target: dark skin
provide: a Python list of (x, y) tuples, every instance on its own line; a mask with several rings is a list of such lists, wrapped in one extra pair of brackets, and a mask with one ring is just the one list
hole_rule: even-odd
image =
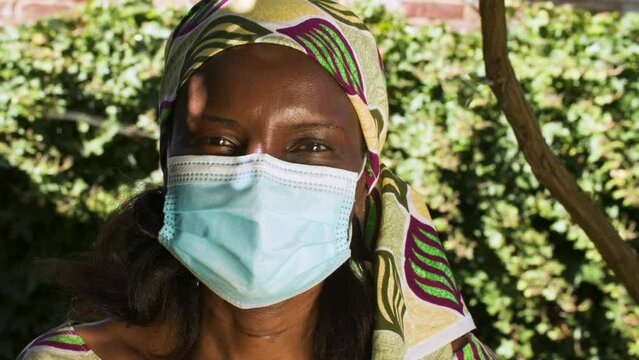
[[(179, 93), (169, 147), (169, 156), (186, 155), (210, 155), (237, 156), (255, 153), (265, 153), (288, 162), (334, 167), (359, 173), (363, 165), (364, 142), (357, 116), (342, 88), (317, 62), (299, 51), (278, 45), (253, 44), (228, 49), (210, 59), (192, 76)], [(313, 331), (317, 316), (317, 305), (322, 283), (315, 287), (290, 299), (268, 307), (245, 310), (232, 306), (204, 286), (200, 286), (202, 299), (200, 333), (189, 359), (313, 359)], [(131, 326), (109, 319), (101, 322), (76, 326), (78, 333), (101, 359), (153, 359), (151, 354), (166, 353), (172, 349), (171, 325), (160, 321), (148, 327)], [(366, 195), (363, 179), (359, 179), (353, 215), (361, 213)]]

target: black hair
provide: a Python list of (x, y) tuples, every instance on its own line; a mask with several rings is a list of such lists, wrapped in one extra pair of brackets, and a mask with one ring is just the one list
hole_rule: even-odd
[[(126, 201), (114, 211), (101, 227), (95, 246), (78, 260), (53, 260), (46, 263), (47, 273), (54, 282), (73, 297), (69, 314), (70, 320), (76, 322), (92, 321), (109, 317), (134, 325), (147, 326), (158, 320), (170, 322), (178, 340), (172, 351), (166, 354), (151, 354), (161, 358), (172, 359), (182, 358), (189, 353), (199, 333), (200, 297), (195, 277), (158, 242), (158, 234), (163, 222), (164, 186), (144, 191)], [(342, 360), (370, 359), (373, 324), (373, 300), (370, 276), (354, 250), (354, 256), (326, 279), (319, 298), (319, 315), (314, 331), (314, 358), (324, 360)], [(360, 243), (356, 236), (351, 243)]]

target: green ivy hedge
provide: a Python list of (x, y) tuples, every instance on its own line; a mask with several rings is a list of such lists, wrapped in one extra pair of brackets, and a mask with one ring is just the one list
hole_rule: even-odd
[[(454, 33), (444, 26), (408, 27), (403, 19), (378, 7), (359, 5), (355, 10), (364, 17), (378, 39), (386, 64), (392, 121), (384, 160), (425, 194), (478, 327), (477, 333), (505, 359), (639, 358), (639, 312), (582, 231), (570, 222), (569, 214), (536, 182), (484, 79), (480, 32)], [(32, 261), (37, 258), (70, 255), (89, 247), (102, 220), (121, 200), (152, 183), (162, 182), (158, 169), (156, 103), (162, 66), (163, 43), (179, 17), (177, 10), (154, 11), (151, 0), (127, 1), (117, 8), (100, 1), (89, 2), (84, 12), (68, 19), (50, 19), (31, 26), (0, 30), (0, 212), (1, 247), (0, 262), (0, 358), (12, 358), (33, 336), (64, 320), (66, 300), (43, 283)], [(639, 37), (639, 15), (597, 14), (544, 4), (531, 5), (511, 4), (509, 44), (513, 64), (541, 123), (546, 138), (578, 180), (606, 212), (629, 245), (639, 250)]]

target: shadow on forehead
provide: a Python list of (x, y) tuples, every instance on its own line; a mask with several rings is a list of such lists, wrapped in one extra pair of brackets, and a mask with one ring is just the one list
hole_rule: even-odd
[(343, 88), (317, 61), (301, 51), (282, 45), (260, 43), (232, 47), (213, 56), (204, 63), (187, 82), (180, 92), (180, 98), (187, 94), (189, 111), (201, 112), (208, 106), (241, 109), (246, 112), (252, 109), (264, 112), (268, 110), (294, 112), (300, 114), (309, 113), (344, 123), (353, 122), (359, 127), (358, 118)]
[(230, 69), (240, 68), (245, 71), (259, 75), (266, 69), (270, 72), (275, 72), (284, 77), (291, 77), (297, 75), (318, 76), (333, 80), (337, 86), (341, 89), (339, 84), (316, 60), (305, 53), (294, 48), (282, 45), (263, 43), (256, 43), (231, 47), (216, 54), (207, 60), (194, 74), (210, 73), (214, 72), (217, 68)]

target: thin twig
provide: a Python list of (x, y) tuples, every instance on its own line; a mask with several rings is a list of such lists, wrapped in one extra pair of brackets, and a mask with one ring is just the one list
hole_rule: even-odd
[[(69, 111), (61, 114), (59, 113), (52, 113), (47, 115), (47, 119), (61, 121), (69, 121), (79, 123), (84, 123), (93, 127), (100, 128), (104, 126), (104, 122), (108, 121), (104, 118), (85, 113), (73, 111)], [(118, 125), (117, 132), (122, 135), (133, 138), (146, 138), (148, 139), (157, 140), (157, 137), (151, 134), (139, 130), (133, 125), (125, 125), (127, 126)]]

